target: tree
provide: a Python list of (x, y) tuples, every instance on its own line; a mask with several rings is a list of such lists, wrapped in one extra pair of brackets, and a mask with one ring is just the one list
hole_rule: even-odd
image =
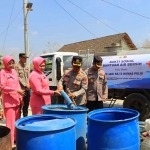
[(55, 52), (59, 50), (63, 45), (59, 43), (50, 44), (52, 43), (48, 42), (46, 46), (48, 47), (48, 51), (51, 52)]
[(145, 48), (150, 48), (150, 40), (147, 39), (142, 43), (142, 47)]
[(46, 50), (43, 50), (43, 54), (47, 53), (46, 52)]

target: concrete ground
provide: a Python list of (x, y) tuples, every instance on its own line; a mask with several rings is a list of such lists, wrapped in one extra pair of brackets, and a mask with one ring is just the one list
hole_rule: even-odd
[[(123, 106), (123, 100), (116, 100), (114, 104), (113, 108), (122, 108)], [(104, 107), (107, 107), (105, 108), (109, 107), (111, 101), (109, 100), (105, 102), (104, 103)], [(113, 104), (113, 101), (112, 102)]]
[[(123, 100), (116, 100), (113, 106), (113, 108), (122, 108), (123, 106)], [(104, 101), (104, 108), (108, 108), (110, 104), (110, 101), (106, 101), (105, 103)], [(6, 126), (5, 125), (5, 120), (1, 121), (0, 120), (0, 125)], [(31, 116), (32, 115), (30, 106), (29, 108), (29, 116)], [(15, 148), (15, 150), (16, 150), (16, 149)]]

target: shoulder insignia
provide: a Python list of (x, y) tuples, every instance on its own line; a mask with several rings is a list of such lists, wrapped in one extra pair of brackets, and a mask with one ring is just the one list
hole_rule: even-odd
[(100, 73), (105, 73), (105, 71), (103, 70), (99, 70)]
[(105, 74), (106, 73), (102, 70), (101, 71), (100, 69), (98, 74), (104, 76)]
[(80, 74), (79, 72), (77, 75), (78, 78), (81, 78), (82, 76), (81, 72)]
[(70, 77), (70, 73), (69, 71), (66, 75), (65, 73), (65, 76)]

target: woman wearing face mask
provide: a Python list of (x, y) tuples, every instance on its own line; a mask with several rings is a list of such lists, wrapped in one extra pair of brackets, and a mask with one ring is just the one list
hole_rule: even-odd
[(21, 89), (18, 78), (16, 71), (14, 69), (14, 63), (15, 63), (14, 59), (10, 56), (6, 56), (2, 58), (2, 60), (4, 65), (4, 69), (1, 70), (0, 75), (0, 84), (2, 91), (2, 98), (3, 102), (4, 112), (6, 119), (6, 126), (11, 129), (11, 134), (12, 148), (14, 145), (14, 141), (16, 137), (15, 132), (15, 127), (14, 125), (15, 121), (19, 119), (20, 117), (20, 104), (24, 104), (22, 102), (22, 98), (25, 94), (26, 93), (22, 90)]
[(32, 112), (33, 116), (35, 114), (41, 114), (42, 112), (41, 106), (42, 107), (44, 105), (51, 104), (51, 97), (49, 97), (55, 95), (53, 94), (60, 95), (59, 91), (57, 91), (49, 90), (49, 82), (47, 78), (43, 72), (45, 68), (46, 64), (46, 61), (41, 57), (36, 57), (33, 59), (33, 63), (34, 69), (30, 75), (29, 80), (30, 85), (32, 90), (32, 93), (30, 99), (30, 105)]

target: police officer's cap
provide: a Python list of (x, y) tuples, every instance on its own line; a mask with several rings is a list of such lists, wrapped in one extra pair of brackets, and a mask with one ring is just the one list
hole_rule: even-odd
[(24, 53), (19, 53), (19, 59), (21, 57), (26, 58), (30, 58)]
[(93, 62), (102, 62), (103, 61), (101, 57), (99, 55), (95, 54), (94, 57)]
[(80, 56), (73, 56), (72, 61), (72, 65), (75, 66), (79, 66), (79, 68), (82, 64), (82, 57)]
[(93, 60), (94, 64), (95, 62), (97, 67), (101, 67), (101, 64), (103, 60), (102, 59), (99, 55), (95, 54)]

